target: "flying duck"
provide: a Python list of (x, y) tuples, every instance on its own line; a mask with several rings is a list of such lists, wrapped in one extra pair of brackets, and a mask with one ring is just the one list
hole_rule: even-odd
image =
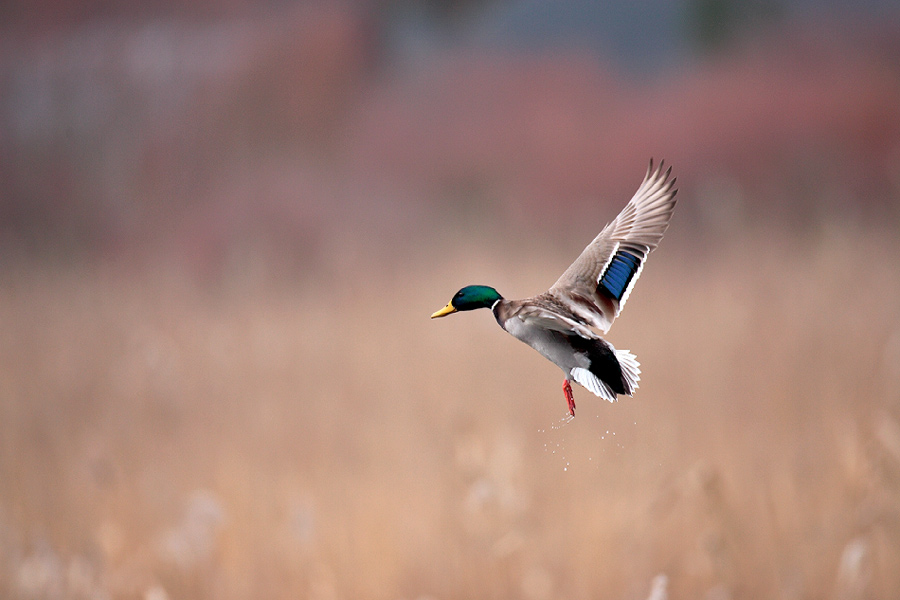
[(506, 300), (492, 286), (470, 285), (459, 290), (445, 307), (432, 314), (431, 319), (459, 312), (490, 307), (498, 324), (506, 331), (535, 350), (562, 369), (565, 375), (563, 390), (570, 415), (574, 416), (575, 404), (571, 382), (576, 382), (597, 396), (613, 402), (619, 393), (631, 396), (638, 387), (640, 368), (635, 356), (627, 350), (616, 349), (602, 337), (622, 310), (642, 270), (649, 253), (656, 248), (667, 228), (676, 203), (675, 178), (670, 179), (671, 167), (665, 170), (663, 161), (654, 169), (652, 158), (643, 181), (621, 213), (600, 232), (547, 292), (521, 300)]

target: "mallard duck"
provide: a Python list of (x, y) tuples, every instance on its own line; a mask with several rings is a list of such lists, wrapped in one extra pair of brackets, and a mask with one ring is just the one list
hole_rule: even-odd
[(445, 307), (432, 314), (432, 319), (458, 312), (490, 307), (498, 323), (505, 331), (532, 347), (565, 372), (563, 390), (570, 416), (576, 414), (571, 382), (576, 382), (597, 396), (613, 402), (620, 393), (631, 396), (638, 387), (640, 369), (635, 355), (628, 351), (616, 349), (599, 335), (606, 333), (623, 308), (642, 270), (649, 253), (656, 248), (667, 228), (676, 203), (675, 179), (670, 179), (671, 167), (665, 170), (663, 161), (654, 170), (652, 158), (646, 174), (638, 190), (619, 215), (600, 232), (547, 292), (521, 300), (507, 300), (494, 288), (482, 285), (470, 285), (459, 290)]

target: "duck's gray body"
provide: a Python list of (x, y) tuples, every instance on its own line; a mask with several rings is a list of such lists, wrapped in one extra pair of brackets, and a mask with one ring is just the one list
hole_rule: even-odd
[[(596, 395), (610, 401), (615, 401), (617, 394), (632, 395), (638, 384), (640, 370), (634, 356), (626, 351), (618, 351), (609, 343), (598, 336), (587, 338), (571, 330), (549, 328), (526, 316), (522, 317), (522, 309), (530, 306), (520, 301), (501, 299), (494, 304), (492, 311), (499, 325), (507, 332), (533, 348), (563, 371), (567, 380), (577, 382)], [(528, 300), (531, 306), (537, 305), (569, 312), (564, 306), (556, 306), (556, 300), (549, 292)], [(569, 313), (569, 318), (578, 319), (577, 315)]]

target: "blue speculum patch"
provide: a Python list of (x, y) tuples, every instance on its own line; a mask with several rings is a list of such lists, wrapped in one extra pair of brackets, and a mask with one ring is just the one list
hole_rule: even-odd
[(632, 279), (637, 271), (640, 264), (640, 259), (632, 253), (623, 250), (619, 250), (610, 262), (605, 272), (598, 283), (598, 289), (616, 300), (621, 300), (629, 283)]

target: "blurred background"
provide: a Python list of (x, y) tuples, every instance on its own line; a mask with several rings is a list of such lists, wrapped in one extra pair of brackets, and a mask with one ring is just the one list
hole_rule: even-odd
[[(105, 2), (98, 0), (6, 0), (0, 10), (0, 597), (92, 599), (264, 598), (447, 600), (467, 598), (578, 599), (898, 598), (900, 587), (900, 6), (889, 0), (653, 0), (605, 3), (542, 0)], [(578, 417), (568, 422), (559, 369), (499, 330), (486, 310), (432, 322), (427, 318), (465, 284), (486, 283), (513, 299), (544, 291), (636, 190), (651, 156), (673, 165), (680, 192), (675, 219), (608, 339), (637, 355), (645, 371), (637, 396), (608, 405), (577, 387)]]

